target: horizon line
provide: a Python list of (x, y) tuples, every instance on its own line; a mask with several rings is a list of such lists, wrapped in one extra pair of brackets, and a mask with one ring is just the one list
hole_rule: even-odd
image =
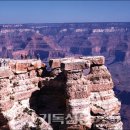
[(103, 22), (99, 21), (97, 22), (32, 22), (18, 23), (0, 23), (0, 25), (5, 24), (71, 24), (76, 23), (80, 24), (85, 23), (130, 23), (130, 21), (107, 21), (109, 22), (105, 21), (104, 22), (102, 21)]

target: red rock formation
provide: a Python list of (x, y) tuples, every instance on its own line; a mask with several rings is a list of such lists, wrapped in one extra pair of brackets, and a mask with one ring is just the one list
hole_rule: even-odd
[[(45, 61), (51, 58), (58, 58), (66, 56), (79, 56), (84, 55), (82, 56), (93, 55), (104, 55), (106, 59), (106, 63), (112, 75), (114, 83), (116, 89), (116, 93), (120, 91), (118, 96), (125, 94), (119, 99), (123, 102), (125, 100), (126, 93), (130, 93), (130, 54), (130, 23), (117, 23), (80, 23), (46, 24), (21, 24), (20, 26), (16, 24), (12, 25), (0, 25), (0, 55), (1, 57), (20, 58), (21, 54), (25, 55), (29, 55), (30, 57), (34, 57), (38, 53), (40, 54), (40, 58)], [(127, 100), (122, 105), (121, 114), (122, 112), (122, 120), (124, 121), (125, 127), (123, 127), (127, 129), (127, 127), (130, 123), (130, 115), (126, 114), (129, 110), (130, 104)], [(52, 75), (56, 74), (61, 69), (53, 69)], [(128, 97), (126, 99), (129, 99), (129, 95)]]
[[(113, 82), (110, 73), (105, 65), (105, 61), (104, 57), (100, 56), (93, 57), (88, 57), (55, 59), (51, 59), (49, 63), (52, 69), (50, 73), (48, 72), (51, 75), (46, 75), (42, 76), (43, 69), (45, 69), (45, 65), (39, 60), (6, 60), (7, 66), (0, 67), (0, 129), (7, 128), (13, 130), (20, 129), (39, 128), (43, 130), (52, 130), (50, 129), (59, 130), (85, 130), (89, 129), (93, 130), (122, 130), (122, 124), (119, 112), (121, 104), (115, 96), (113, 89)], [(50, 126), (49, 122), (45, 121), (44, 118), (39, 117), (40, 114), (49, 114), (47, 113), (54, 114), (59, 113), (64, 114), (65, 118), (65, 124), (58, 125), (53, 122)]]
[[(73, 59), (75, 58), (69, 59), (59, 59), (50, 60), (50, 61), (52, 68), (56, 67), (60, 67), (64, 74), (66, 78), (66, 108), (66, 112), (67, 114), (71, 114), (73, 123), (67, 125), (67, 130), (80, 130), (85, 129), (114, 130), (122, 130), (122, 124), (119, 112), (121, 105), (117, 98), (116, 98), (113, 90), (113, 82), (111, 78), (111, 75), (108, 70), (106, 66), (104, 65), (105, 61), (104, 57), (82, 57), (79, 59)], [(88, 74), (86, 75), (83, 73), (85, 69), (88, 69)], [(75, 125), (75, 122), (79, 122), (77, 123)]]
[[(39, 90), (38, 86), (39, 78), (37, 75), (39, 69), (44, 66), (41, 62), (40, 60), (8, 60), (7, 58), (6, 63), (7, 61), (8, 65), (0, 68), (0, 111), (1, 117), (0, 115), (0, 120), (6, 121), (4, 122), (0, 122), (0, 130), (4, 130), (5, 127), (9, 127), (7, 129), (15, 130), (17, 129), (21, 130), (24, 129), (28, 129), (31, 127), (38, 127), (42, 129), (47, 129), (51, 128), (43, 119), (36, 115), (36, 113), (32, 110), (30, 109), (29, 104), (29, 99), (34, 91)], [(42, 123), (37, 124), (39, 120)]]

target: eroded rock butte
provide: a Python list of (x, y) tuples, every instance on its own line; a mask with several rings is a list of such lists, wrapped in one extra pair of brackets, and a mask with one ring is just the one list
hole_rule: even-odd
[[(113, 89), (113, 82), (110, 74), (105, 64), (105, 58), (102, 56), (96, 56), (92, 57), (82, 57), (76, 58), (72, 57), (70, 58), (50, 59), (49, 63), (51, 68), (50, 72), (46, 70), (46, 65), (39, 60), (32, 59), (24, 60), (12, 60), (6, 59), (6, 63), (8, 63), (6, 66), (0, 67), (0, 130), (37, 130), (41, 129), (42, 130), (102, 130), (122, 130), (122, 124), (120, 115), (119, 111), (120, 111), (121, 104), (115, 96)], [(48, 119), (50, 114), (51, 120), (51, 124)], [(47, 119), (42, 116), (46, 114)]]

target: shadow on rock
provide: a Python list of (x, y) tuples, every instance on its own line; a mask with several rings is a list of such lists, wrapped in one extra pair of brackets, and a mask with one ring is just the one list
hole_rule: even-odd
[[(54, 120), (57, 121), (54, 118), (54, 114), (62, 114), (62, 118), (64, 116), (66, 109), (65, 111), (66, 107), (65, 93), (65, 89), (64, 84), (62, 81), (64, 80), (58, 80), (59, 77), (57, 76), (56, 78), (48, 80), (44, 80), (41, 82), (39, 82), (39, 86), (40, 90), (33, 92), (30, 99), (30, 108), (36, 111), (37, 114), (42, 117), (47, 121), (45, 122), (51, 123), (52, 126), (54, 130), (63, 130), (63, 124), (62, 126), (59, 119), (59, 123), (58, 123), (54, 122)], [(57, 117), (59, 117), (58, 115)], [(45, 85), (42, 85), (43, 84)]]
[(121, 119), (123, 123), (123, 130), (128, 130), (128, 129), (130, 126), (130, 112), (129, 114), (130, 110), (130, 99), (129, 101), (130, 97), (130, 92), (125, 91), (121, 91), (115, 88), (114, 87), (115, 94), (117, 98), (121, 101), (121, 108), (120, 112), (121, 116)]
[(1, 112), (0, 114), (0, 130), (10, 130), (9, 126), (8, 125), (8, 121)]

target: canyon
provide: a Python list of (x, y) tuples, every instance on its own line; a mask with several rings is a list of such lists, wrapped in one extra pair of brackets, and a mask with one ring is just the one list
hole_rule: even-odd
[(1, 64), (0, 71), (0, 129), (3, 130), (68, 130), (123, 130), (123, 125), (120, 114), (121, 104), (119, 100), (117, 99), (113, 89), (114, 86), (111, 75), (109, 71), (105, 65), (105, 57), (101, 56), (84, 56), (82, 57), (73, 57), (53, 59), (49, 59), (50, 70), (47, 70), (47, 65), (40, 60), (34, 59), (13, 60), (15, 59), (5, 59), (5, 64)]
[(130, 57), (130, 22), (111, 22), (91, 23), (85, 22), (87, 23), (58, 23), (30, 24), (0, 24), (0, 57), (5, 58), (17, 59), (21, 59), (21, 55), (28, 55), (28, 59), (31, 58), (35, 58), (38, 53), (43, 63), (47, 64), (47, 70), (49, 70), (49, 59), (54, 58), (76, 57), (77, 58), (85, 56), (98, 56), (103, 55), (106, 60), (105, 64), (110, 72), (114, 83), (114, 91), (117, 97), (121, 102), (121, 117), (123, 124), (123, 130), (130, 128), (130, 100), (129, 102), (130, 94)]

